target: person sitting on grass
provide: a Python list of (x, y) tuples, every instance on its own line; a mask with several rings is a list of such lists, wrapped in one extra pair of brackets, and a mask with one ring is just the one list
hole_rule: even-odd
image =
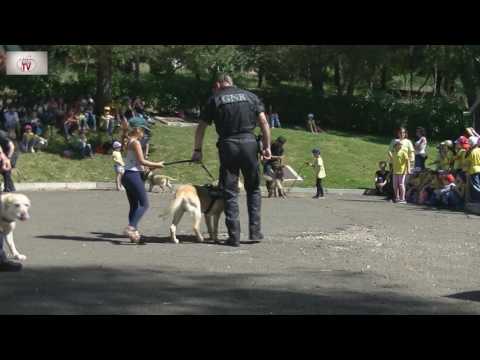
[(70, 110), (64, 123), (64, 133), (66, 140), (68, 140), (75, 130), (79, 129), (79, 122), (78, 118), (73, 110)]
[(441, 188), (434, 190), (435, 200), (435, 205), (443, 207), (449, 207), (450, 205), (455, 206), (453, 197), (456, 195), (454, 191), (455, 187), (455, 179), (453, 175), (448, 173), (443, 173), (440, 177)]
[(35, 151), (34, 147), (35, 147), (37, 139), (37, 137), (33, 132), (32, 126), (30, 125), (26, 125), (25, 127), (25, 131), (23, 135), (21, 145), (20, 147), (22, 152), (29, 152), (34, 153)]
[(432, 170), (428, 170), (425, 180), (420, 187), (419, 198), (418, 196), (417, 204), (422, 205), (433, 205), (435, 201), (435, 197), (434, 193), (437, 189), (441, 188), (441, 184), (440, 179), (441, 173)]
[(324, 163), (320, 153), (320, 149), (316, 148), (312, 150), (312, 154), (315, 160), (311, 163), (307, 162), (308, 165), (314, 168), (315, 174), (317, 192), (313, 199), (321, 199), (325, 198), (322, 182), (323, 179), (326, 178), (326, 173)]
[(81, 131), (79, 135), (80, 152), (82, 157), (88, 157), (93, 158), (93, 152), (91, 144), (88, 141), (88, 139), (85, 132)]
[(389, 180), (390, 175), (390, 171), (386, 170), (388, 164), (384, 161), (380, 161), (379, 164), (379, 169), (375, 174), (375, 187), (377, 195), (386, 195), (386, 187)]
[(407, 175), (410, 174), (410, 161), (408, 153), (406, 150), (402, 149), (402, 143), (400, 139), (397, 139), (394, 143), (394, 150), (391, 155), (391, 159), (393, 166), (393, 179), (394, 195), (394, 202), (401, 204), (406, 204), (405, 197), (405, 180)]
[(437, 171), (451, 171), (453, 165), (454, 159), (454, 155), (452, 150), (453, 148), (453, 143), (451, 140), (447, 140), (440, 143), (438, 147), (438, 155), (437, 159), (434, 163)]
[(116, 190), (119, 191), (125, 190), (124, 189), (121, 183), (121, 179), (125, 171), (125, 165), (121, 152), (122, 145), (120, 142), (116, 141), (113, 143), (113, 147), (112, 158), (114, 162), (114, 169), (116, 176)]
[(455, 190), (457, 201), (458, 199), (457, 209), (460, 209), (464, 207), (465, 201), (466, 187), (466, 183), (465, 174), (463, 173), (457, 173), (455, 180), (455, 185), (454, 192)]
[(96, 117), (93, 108), (94, 102), (93, 104), (93, 99), (89, 98), (88, 103), (86, 110), (84, 114), (86, 118), (86, 122), (88, 127), (90, 131), (96, 132), (97, 126), (96, 121)]
[(114, 128), (114, 119), (115, 119), (111, 114), (111, 108), (107, 106), (107, 107), (104, 108), (104, 113), (101, 117), (101, 121), (102, 123), (101, 128), (106, 130), (109, 136), (112, 137)]
[(406, 182), (406, 194), (405, 196), (407, 203), (417, 203), (419, 195), (419, 191), (420, 185), (422, 181), (421, 173), (419, 172), (415, 172), (410, 176), (409, 176), (407, 181)]

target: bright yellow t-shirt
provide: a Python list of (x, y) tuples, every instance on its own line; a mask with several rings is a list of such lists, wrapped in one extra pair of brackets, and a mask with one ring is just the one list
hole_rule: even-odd
[(112, 157), (115, 164), (118, 165), (125, 166), (122, 156), (121, 152), (119, 151), (113, 151), (112, 153)]
[(474, 148), (476, 149), (472, 150), (468, 158), (469, 162), (469, 169), (468, 174), (472, 175), (476, 173), (480, 173), (480, 148)]
[(314, 159), (313, 165), (315, 172), (316, 178), (321, 179), (325, 178), (326, 177), (326, 173), (322, 157), (320, 155), (319, 157)]
[(392, 156), (393, 170), (393, 174), (396, 175), (401, 175), (406, 174), (409, 160), (408, 152), (403, 149), (399, 150), (401, 151), (395, 152), (395, 150)]
[(466, 150), (464, 149), (460, 149), (457, 153), (454, 158), (454, 164), (453, 166), (454, 170), (461, 170), (464, 168), (464, 164), (466, 156)]
[(35, 134), (32, 132), (29, 133), (25, 132), (23, 136), (23, 140), (29, 142), (33, 139), (35, 138)]

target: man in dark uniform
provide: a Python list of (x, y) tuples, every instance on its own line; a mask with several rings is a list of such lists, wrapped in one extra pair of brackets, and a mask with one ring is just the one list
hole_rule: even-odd
[(259, 145), (253, 132), (257, 124), (261, 127), (263, 146), (262, 155), (266, 160), (271, 158), (270, 143), (270, 130), (265, 114), (264, 106), (257, 96), (252, 93), (235, 87), (230, 76), (222, 75), (217, 78), (213, 94), (208, 101), (206, 109), (202, 113), (201, 118), (195, 134), (195, 146), (192, 161), (202, 161), (202, 146), (206, 128), (214, 122), (219, 138), (217, 145), (220, 159), (220, 187), (222, 188), (225, 202), (225, 215), (229, 238), (226, 244), (232, 246), (240, 246), (240, 228), (238, 198), (238, 185), (239, 171), (241, 170), (244, 178), (249, 219), (249, 240), (258, 242), (264, 238), (261, 232), (261, 197), (259, 163), (258, 157), (260, 152)]

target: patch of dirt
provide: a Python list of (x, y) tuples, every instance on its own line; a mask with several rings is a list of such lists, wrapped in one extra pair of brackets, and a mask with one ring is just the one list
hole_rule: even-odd
[(325, 245), (339, 250), (344, 249), (357, 245), (364, 245), (374, 247), (380, 247), (384, 244), (379, 241), (377, 236), (371, 228), (358, 225), (352, 225), (345, 228), (346, 229), (341, 229), (335, 232), (323, 233), (325, 232), (303, 232), (294, 238), (298, 240), (314, 242), (318, 242), (320, 246)]

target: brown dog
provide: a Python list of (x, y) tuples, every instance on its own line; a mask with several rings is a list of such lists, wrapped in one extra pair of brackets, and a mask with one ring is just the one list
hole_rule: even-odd
[[(170, 233), (172, 242), (179, 244), (179, 241), (176, 236), (176, 230), (185, 212), (192, 214), (194, 218), (193, 230), (199, 242), (203, 242), (204, 239), (200, 231), (200, 224), (203, 213), (205, 216), (205, 220), (210, 239), (216, 243), (218, 240), (218, 226), (220, 217), (224, 211), (224, 201), (221, 193), (218, 188), (211, 185), (198, 186), (190, 185), (182, 185), (176, 190), (175, 197), (166, 213), (160, 216), (164, 217), (170, 214), (173, 216), (172, 223), (170, 227)], [(239, 189), (244, 186), (239, 180)]]

